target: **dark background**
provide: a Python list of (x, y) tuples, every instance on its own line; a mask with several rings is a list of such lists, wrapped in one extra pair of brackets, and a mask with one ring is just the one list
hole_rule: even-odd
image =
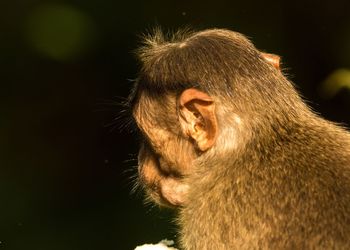
[(210, 27), (228, 28), (245, 34), (251, 38), (259, 49), (281, 55), (286, 73), (314, 109), (328, 119), (350, 125), (350, 0), (316, 1), (226, 1), (222, 0), (208, 1), (127, 1), (109, 0), (103, 1), (81, 0), (59, 1), (21, 0), (1, 1), (0, 3), (0, 249), (53, 250), (88, 249), (132, 249), (136, 246), (148, 242), (155, 243), (166, 237), (176, 239), (174, 230), (169, 213), (143, 204), (141, 195), (131, 194), (133, 168), (136, 164), (137, 141), (133, 135), (121, 129), (124, 118), (118, 119), (123, 109), (119, 104), (128, 94), (139, 67), (132, 53), (139, 43), (138, 35), (150, 28), (160, 24), (165, 30), (175, 30), (180, 27), (190, 26), (197, 30)]

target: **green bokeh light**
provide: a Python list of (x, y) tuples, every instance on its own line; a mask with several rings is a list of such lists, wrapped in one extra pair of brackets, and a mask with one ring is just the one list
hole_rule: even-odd
[(81, 55), (91, 46), (95, 36), (95, 28), (94, 24), (89, 16), (70, 6), (64, 5), (51, 4), (38, 7), (31, 12), (28, 18), (26, 26), (26, 35), (31, 45), (43, 54), (51, 58), (62, 61), (73, 59)]
[(326, 99), (330, 99), (334, 97), (342, 88), (346, 88), (350, 89), (350, 70), (348, 69), (338, 69), (330, 74), (326, 79), (321, 85), (320, 88), (320, 94), (322, 97)]

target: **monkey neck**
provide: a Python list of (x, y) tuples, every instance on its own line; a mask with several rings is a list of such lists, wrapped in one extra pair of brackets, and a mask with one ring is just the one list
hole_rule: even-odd
[[(341, 148), (344, 141), (344, 136), (338, 136), (338, 134), (343, 134), (343, 130), (319, 117), (304, 105), (300, 105), (300, 109), (291, 111), (287, 110), (284, 115), (271, 113), (268, 117), (266, 116), (249, 128), (249, 132), (245, 131), (246, 127), (240, 131), (236, 130), (231, 133), (231, 139), (228, 134), (222, 137), (227, 141), (230, 140), (235, 141), (234, 145), (217, 148), (200, 157), (195, 166), (196, 170), (191, 183), (204, 186), (208, 191), (212, 188), (224, 190), (228, 188), (233, 188), (228, 185), (221, 185), (222, 176), (230, 176), (232, 183), (246, 183), (242, 180), (248, 181), (247, 176), (251, 175), (260, 174), (268, 181), (267, 176), (271, 176), (275, 170), (274, 166), (282, 167), (281, 171), (289, 172), (292, 170), (287, 168), (297, 167), (298, 164), (302, 165), (304, 163), (298, 163), (298, 159), (295, 159), (294, 151), (300, 152), (301, 156), (308, 155), (312, 156), (319, 148), (322, 152), (322, 147), (326, 147)], [(327, 138), (328, 142), (324, 143), (319, 140), (320, 135)], [(246, 182), (249, 186), (262, 183), (260, 182), (252, 183)], [(346, 143), (350, 144), (350, 137), (346, 136)], [(232, 127), (230, 124), (226, 127)], [(292, 156), (295, 162), (292, 162)], [(312, 146), (308, 146), (311, 142)]]

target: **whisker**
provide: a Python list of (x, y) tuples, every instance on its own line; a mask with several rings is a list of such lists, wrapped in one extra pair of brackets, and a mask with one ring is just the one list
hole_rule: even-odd
[(116, 96), (114, 100), (100, 100), (96, 105), (97, 107), (93, 111), (99, 112), (104, 111), (102, 112), (107, 112), (112, 111), (114, 114), (112, 120), (104, 124), (104, 127), (109, 128), (112, 133), (116, 128), (120, 132), (124, 132), (133, 133), (136, 131), (137, 127), (135, 122), (132, 116), (132, 112), (130, 106), (130, 102), (129, 97)]

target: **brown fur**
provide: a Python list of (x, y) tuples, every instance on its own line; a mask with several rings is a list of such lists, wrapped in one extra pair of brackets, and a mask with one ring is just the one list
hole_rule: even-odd
[[(146, 192), (159, 202), (170, 206), (161, 196), (162, 180), (175, 180), (174, 186), (188, 185), (185, 199), (180, 202), (178, 222), (181, 228), (181, 245), (185, 250), (264, 249), (350, 249), (350, 134), (344, 129), (318, 117), (301, 99), (292, 85), (279, 70), (265, 60), (251, 42), (241, 34), (227, 30), (213, 29), (196, 33), (178, 34), (168, 41), (157, 31), (154, 36), (146, 39), (146, 43), (138, 52), (142, 66), (137, 83), (130, 100), (135, 119), (146, 139), (139, 159), (140, 169), (140, 181), (146, 184)], [(177, 104), (179, 95), (187, 88), (196, 88), (210, 95), (215, 101), (219, 132), (215, 146), (204, 152), (197, 152), (190, 138), (180, 129)], [(144, 177), (147, 167), (143, 166), (150, 155), (155, 159), (152, 168), (157, 170), (152, 178)]]

